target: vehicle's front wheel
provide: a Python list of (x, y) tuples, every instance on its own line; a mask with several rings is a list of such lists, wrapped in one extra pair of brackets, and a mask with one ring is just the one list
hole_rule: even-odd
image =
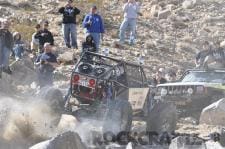
[(175, 105), (171, 103), (166, 103), (160, 102), (156, 104), (155, 104), (153, 108), (148, 112), (147, 123), (147, 131), (152, 131), (160, 133), (163, 132), (172, 132), (176, 129), (177, 115), (176, 107)]
[(118, 133), (124, 131), (130, 131), (132, 123), (132, 108), (129, 102), (126, 100), (117, 99), (117, 100), (110, 101), (110, 102), (107, 107), (108, 107), (106, 111), (103, 127), (103, 132), (109, 132)]

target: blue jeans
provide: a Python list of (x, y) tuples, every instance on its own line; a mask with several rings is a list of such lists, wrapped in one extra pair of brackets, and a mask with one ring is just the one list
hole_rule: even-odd
[(0, 67), (8, 67), (9, 65), (9, 59), (11, 51), (10, 49), (6, 47), (2, 47), (1, 49), (0, 47)]
[(129, 26), (130, 32), (130, 36), (129, 43), (132, 44), (134, 43), (134, 41), (136, 34), (135, 35), (136, 29), (136, 19), (124, 18), (124, 19), (120, 27), (120, 31), (119, 35), (120, 41), (121, 42), (123, 43), (125, 40), (125, 33)]
[(99, 51), (100, 41), (100, 37), (101, 39), (100, 33), (86, 33), (86, 36), (91, 35), (92, 36), (96, 46), (96, 53), (100, 52)]
[(17, 46), (13, 48), (13, 50), (15, 54), (15, 58), (17, 59), (18, 57), (20, 60), (24, 51), (23, 47), (21, 46)]
[(62, 30), (65, 44), (67, 45), (65, 46), (72, 46), (73, 48), (77, 48), (77, 37), (76, 24), (71, 23), (69, 24), (62, 24)]

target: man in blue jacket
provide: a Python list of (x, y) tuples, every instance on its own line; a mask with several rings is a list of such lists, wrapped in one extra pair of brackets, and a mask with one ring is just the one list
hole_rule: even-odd
[(96, 45), (97, 51), (97, 53), (99, 48), (100, 42), (101, 37), (103, 40), (104, 27), (103, 22), (101, 16), (97, 14), (97, 8), (98, 7), (94, 6), (91, 8), (91, 12), (85, 16), (83, 23), (83, 27), (86, 29), (86, 33), (87, 35), (91, 35), (93, 38)]

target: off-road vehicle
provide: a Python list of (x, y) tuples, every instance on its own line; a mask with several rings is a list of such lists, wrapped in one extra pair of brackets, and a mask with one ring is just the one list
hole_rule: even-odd
[[(103, 127), (104, 131), (111, 131), (116, 132), (125, 131), (129, 131), (131, 127), (133, 114), (137, 112), (142, 112), (142, 117), (143, 115), (144, 107), (147, 107), (144, 109), (153, 109), (149, 107), (149, 103), (150, 95), (150, 89), (142, 66), (128, 62), (90, 52), (85, 52), (80, 59), (76, 64), (72, 72), (70, 85), (69, 96), (67, 96), (67, 102), (73, 114), (74, 115), (79, 118), (80, 117), (99, 119), (104, 121)], [(160, 112), (164, 110), (158, 110), (157, 114), (162, 113)], [(149, 120), (153, 123), (158, 121)], [(149, 113), (146, 116), (148, 117)]]
[(194, 69), (190, 70), (187, 70), (178, 81), (171, 83), (161, 84), (157, 86), (157, 90), (155, 95), (154, 98), (155, 101), (159, 101), (159, 100), (166, 103), (173, 103), (175, 104), (177, 108), (178, 114), (180, 117), (187, 116), (191, 116), (197, 119), (198, 121), (202, 109), (214, 102), (224, 97), (225, 89), (225, 69), (220, 69), (212, 70), (214, 69), (209, 70), (199, 69)]

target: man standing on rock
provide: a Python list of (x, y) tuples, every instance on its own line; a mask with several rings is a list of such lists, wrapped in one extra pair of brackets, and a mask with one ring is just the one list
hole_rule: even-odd
[(86, 36), (90, 35), (93, 37), (97, 50), (98, 53), (100, 42), (101, 37), (103, 41), (103, 39), (104, 27), (102, 19), (100, 15), (98, 14), (97, 13), (97, 8), (96, 6), (92, 6), (91, 11), (90, 13), (86, 15), (83, 22), (83, 26), (86, 30)]
[(13, 36), (9, 30), (9, 21), (7, 20), (0, 20), (0, 77), (1, 79), (2, 71), (9, 74), (12, 74), (12, 70), (11, 72), (9, 65), (9, 60), (10, 54), (12, 50), (13, 46)]
[(66, 6), (59, 9), (59, 13), (63, 14), (62, 33), (63, 32), (64, 41), (67, 47), (70, 48), (72, 47), (77, 49), (78, 48), (77, 43), (77, 39), (76, 22), (76, 14), (77, 16), (80, 12), (81, 11), (77, 8), (72, 6), (73, 0), (68, 0)]
[(125, 40), (125, 33), (129, 26), (130, 32), (130, 36), (129, 43), (130, 45), (134, 44), (134, 42), (136, 34), (135, 35), (136, 29), (136, 25), (137, 17), (139, 13), (140, 7), (139, 3), (134, 0), (128, 0), (128, 1), (123, 7), (124, 15), (124, 19), (120, 27), (120, 31), (119, 35), (120, 39), (120, 43), (123, 44)]
[(38, 56), (36, 61), (35, 64), (38, 68), (38, 74), (39, 84), (41, 88), (45, 86), (49, 86), (53, 85), (53, 72), (58, 65), (56, 56), (52, 53), (52, 47), (50, 43), (45, 43), (44, 46), (44, 53), (43, 53)]

